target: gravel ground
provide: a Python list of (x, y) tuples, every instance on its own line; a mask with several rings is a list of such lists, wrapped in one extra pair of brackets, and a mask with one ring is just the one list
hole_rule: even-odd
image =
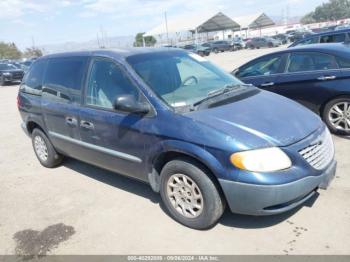
[[(206, 231), (198, 231), (187, 228), (177, 223), (167, 216), (160, 203), (160, 198), (146, 185), (75, 160), (67, 159), (62, 166), (54, 169), (47, 169), (41, 166), (35, 157), (31, 145), (31, 141), (25, 136), (20, 127), (21, 120), (16, 107), (17, 85), (0, 87), (0, 120), (1, 126), (0, 143), (0, 254), (133, 254), (350, 254), (350, 212), (349, 208), (350, 190), (350, 138), (334, 137), (338, 167), (336, 177), (326, 192), (321, 190), (318, 198), (291, 212), (277, 216), (265, 217), (253, 217), (237, 215), (227, 212), (215, 227)], [(272, 51), (270, 48), (259, 50), (243, 50), (238, 52), (215, 54), (210, 55), (209, 59), (230, 71), (239, 65), (258, 55)]]

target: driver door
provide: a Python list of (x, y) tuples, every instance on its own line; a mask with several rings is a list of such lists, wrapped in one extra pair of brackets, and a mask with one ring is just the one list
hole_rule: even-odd
[(285, 54), (271, 54), (273, 55), (268, 55), (258, 59), (254, 60), (247, 64), (236, 70), (235, 75), (237, 77), (245, 83), (249, 84), (253, 84), (255, 86), (269, 91), (273, 91), (278, 75), (284, 71), (286, 58)]
[(142, 129), (145, 116), (134, 114), (130, 114), (114, 110), (113, 105), (116, 97), (120, 95), (132, 95), (139, 99), (143, 99), (143, 95), (133, 83), (121, 66), (112, 60), (103, 58), (94, 58), (91, 63), (84, 96), (84, 103), (80, 111), (80, 121), (79, 125), (82, 144), (81, 156), (83, 160), (113, 171), (132, 176), (139, 179), (143, 179), (144, 169), (144, 144), (145, 138)]

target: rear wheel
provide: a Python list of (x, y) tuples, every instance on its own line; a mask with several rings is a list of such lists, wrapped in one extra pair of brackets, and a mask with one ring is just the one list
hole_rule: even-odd
[(56, 151), (48, 138), (45, 134), (44, 132), (37, 128), (33, 130), (32, 135), (32, 143), (34, 151), (40, 163), (44, 166), (48, 168), (52, 168), (57, 166), (62, 162), (63, 158), (63, 156), (56, 152)]
[(350, 98), (348, 97), (342, 97), (333, 100), (326, 104), (326, 105), (323, 112), (323, 119), (331, 131), (332, 132), (336, 134), (345, 135), (350, 135)]
[(221, 217), (225, 207), (224, 202), (215, 183), (209, 178), (207, 170), (189, 159), (182, 158), (168, 162), (161, 171), (161, 187), (160, 191), (162, 199), (171, 216), (180, 223), (191, 228), (198, 229), (206, 229), (212, 227), (218, 220)]
[(213, 51), (213, 52), (217, 54), (219, 52), (218, 48), (214, 48)]

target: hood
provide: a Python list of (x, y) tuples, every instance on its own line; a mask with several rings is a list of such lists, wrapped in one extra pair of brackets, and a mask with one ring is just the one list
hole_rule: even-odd
[(5, 70), (0, 70), (0, 72), (4, 72), (3, 73), (5, 72), (14, 73), (21, 72), (25, 72), (23, 70), (19, 69), (7, 69)]
[(262, 91), (257, 94), (235, 102), (218, 107), (191, 112), (185, 115), (195, 120), (216, 129), (230, 136), (243, 145), (245, 149), (249, 149), (273, 146), (286, 146), (298, 142), (320, 128), (323, 124), (320, 118), (315, 114), (301, 105), (291, 100), (276, 94), (266, 91)]

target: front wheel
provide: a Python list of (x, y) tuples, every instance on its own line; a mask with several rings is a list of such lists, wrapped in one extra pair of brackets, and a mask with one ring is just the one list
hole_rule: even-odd
[(56, 152), (56, 151), (48, 138), (45, 134), (44, 132), (37, 128), (33, 130), (32, 135), (32, 143), (34, 151), (40, 163), (44, 166), (48, 168), (52, 168), (57, 166), (62, 162), (63, 158), (63, 156)]
[(332, 133), (338, 134), (341, 135), (350, 135), (350, 98), (348, 97), (342, 97), (333, 100), (326, 104), (326, 105), (323, 112), (323, 119)]
[(209, 178), (207, 169), (188, 159), (183, 158), (170, 161), (164, 167), (161, 172), (161, 197), (168, 211), (173, 218), (180, 223), (191, 228), (198, 229), (206, 229), (212, 227), (222, 215), (224, 211), (225, 203), (219, 192), (218, 188), (213, 180)]
[(1, 76), (0, 79), (0, 86), (4, 86), (6, 82), (5, 81), (3, 76)]

